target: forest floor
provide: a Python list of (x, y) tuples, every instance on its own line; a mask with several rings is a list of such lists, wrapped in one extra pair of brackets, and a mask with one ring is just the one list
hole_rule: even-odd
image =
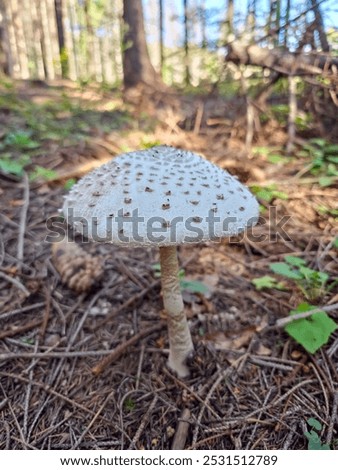
[[(176, 95), (148, 103), (140, 99), (125, 104), (120, 93), (111, 93), (95, 87), (80, 88), (68, 83), (48, 87), (40, 83), (2, 86), (0, 97), (0, 227), (0, 449), (304, 449), (316, 444), (338, 450), (338, 331), (333, 332), (325, 345), (312, 355), (286, 333), (277, 322), (302, 304), (324, 307), (332, 320), (338, 321), (337, 256), (337, 180), (330, 177), (330, 168), (323, 158), (317, 167), (304, 139), (297, 147), (298, 155), (283, 156), (282, 149), (286, 141), (285, 126), (269, 115), (254, 143), (254, 151), (248, 159), (243, 143), (245, 128), (244, 102), (239, 99)], [(104, 276), (89, 290), (78, 294), (62, 283), (51, 256), (51, 244), (46, 241), (48, 217), (57, 216), (64, 196), (75, 179), (117, 154), (162, 143), (173, 145), (198, 152), (237, 176), (255, 192), (261, 204), (261, 217), (252, 237), (239, 237), (220, 243), (206, 243), (178, 249), (186, 283), (183, 296), (196, 351), (190, 365), (191, 377), (180, 380), (166, 367), (168, 344), (159, 280), (156, 276), (157, 249), (124, 248), (103, 244), (82, 243), (82, 249), (103, 262)], [(318, 274), (299, 280), (273, 273), (271, 263), (281, 262), (290, 254)], [(316, 157), (324, 144), (318, 140)], [(206, 288), (198, 292), (196, 280)]]

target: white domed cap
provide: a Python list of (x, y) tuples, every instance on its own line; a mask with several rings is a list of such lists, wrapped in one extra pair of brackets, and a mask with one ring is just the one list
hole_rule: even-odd
[(197, 154), (167, 146), (157, 146), (149, 149), (122, 154), (85, 176), (75, 184), (65, 199), (63, 211), (68, 223), (91, 240), (137, 246), (151, 245), (164, 246), (213, 240), (237, 234), (256, 223), (259, 211), (256, 199), (237, 179)]

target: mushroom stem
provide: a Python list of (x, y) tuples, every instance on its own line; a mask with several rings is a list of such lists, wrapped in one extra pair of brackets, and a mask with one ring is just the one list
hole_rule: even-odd
[(189, 370), (185, 363), (188, 356), (192, 353), (194, 349), (187, 320), (184, 310), (184, 306), (179, 281), (179, 269), (176, 246), (165, 246), (160, 248), (161, 277), (163, 301), (167, 315), (169, 339), (170, 350), (169, 355), (168, 366), (177, 373), (179, 377), (185, 377), (189, 375)]

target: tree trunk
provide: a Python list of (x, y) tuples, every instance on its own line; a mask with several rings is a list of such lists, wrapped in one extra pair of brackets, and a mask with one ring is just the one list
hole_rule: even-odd
[(18, 62), (20, 66), (20, 78), (24, 79), (28, 79), (29, 75), (28, 58), (26, 41), (23, 28), (23, 24), (21, 16), (19, 7), (18, 0), (12, 0), (7, 4), (10, 6), (14, 31), (15, 39), (17, 50), (18, 58)]
[(281, 8), (280, 0), (270, 0), (270, 8), (267, 27), (269, 36), (272, 38), (272, 41), (275, 47), (278, 47), (279, 43), (280, 24), (280, 20)]
[(51, 80), (55, 79), (55, 73), (53, 55), (52, 48), (52, 44), (48, 22), (48, 12), (45, 0), (34, 0), (38, 17), (38, 23), (37, 27), (41, 33), (41, 44), (45, 74), (46, 78)]
[(188, 85), (190, 84), (190, 80), (191, 78), (190, 74), (189, 59), (189, 36), (188, 15), (188, 0), (183, 0), (184, 16), (184, 51), (185, 73), (185, 84)]
[(202, 49), (206, 49), (208, 44), (207, 35), (206, 33), (207, 29), (207, 18), (205, 2), (204, 0), (200, 3), (199, 11), (201, 30), (202, 41), (201, 46)]
[(61, 54), (62, 62), (61, 60), (62, 69), (62, 73), (65, 74), (64, 76), (72, 80), (76, 80), (78, 79), (75, 61), (75, 46), (73, 41), (72, 32), (72, 27), (71, 18), (68, 0), (62, 0), (61, 4), (62, 8), (61, 16), (63, 24), (62, 30), (64, 34), (64, 48)]
[(76, 10), (74, 0), (68, 0), (68, 11), (70, 30), (70, 37), (72, 46), (74, 62), (74, 66), (76, 77), (79, 79), (83, 78), (82, 73), (81, 63), (78, 42), (76, 38), (76, 34), (75, 30), (78, 24), (79, 24)]
[(150, 60), (147, 48), (143, 16), (142, 2), (133, 0), (123, 0), (123, 18), (126, 31), (124, 35), (123, 69), (124, 77), (124, 84), (126, 88), (133, 87), (143, 83), (151, 86), (155, 86), (159, 83), (159, 78)]
[(88, 74), (88, 78), (92, 80), (96, 78), (96, 56), (94, 36), (95, 36), (90, 13), (90, 0), (84, 0), (84, 7), (85, 29), (85, 41), (86, 59)]
[(45, 0), (46, 4), (47, 20), (47, 25), (49, 32), (50, 39), (51, 45), (51, 51), (54, 68), (56, 77), (58, 78), (62, 76), (61, 69), (60, 51), (59, 46), (56, 19), (54, 0)]
[(58, 40), (60, 55), (61, 69), (62, 77), (65, 78), (67, 77), (69, 68), (68, 63), (68, 57), (66, 47), (65, 35), (64, 30), (64, 22), (63, 17), (65, 10), (63, 5), (65, 0), (54, 0), (57, 31)]
[(6, 20), (6, 9), (3, 0), (0, 0), (0, 74), (2, 73), (8, 76), (12, 76), (12, 61), (10, 43), (9, 39), (8, 28)]
[(225, 44), (229, 43), (232, 39), (232, 35), (234, 34), (234, 0), (227, 0), (227, 4), (225, 21), (224, 26), (224, 44)]
[(285, 10), (285, 18), (284, 25), (285, 23), (284, 32), (284, 37), (283, 42), (284, 48), (287, 48), (288, 46), (288, 36), (289, 26), (290, 16), (291, 4), (291, 0), (287, 0)]
[(159, 33), (160, 53), (160, 65), (161, 75), (163, 70), (164, 62), (164, 17), (163, 4), (163, 0), (159, 0)]
[(315, 20), (316, 28), (318, 32), (321, 46), (324, 52), (328, 52), (330, 48), (327, 39), (324, 29), (324, 25), (322, 16), (319, 5), (317, 0), (311, 0), (311, 5), (315, 16)]
[(248, 0), (248, 4), (247, 6), (248, 10), (246, 18), (246, 30), (249, 37), (250, 42), (253, 42), (256, 26), (256, 0)]

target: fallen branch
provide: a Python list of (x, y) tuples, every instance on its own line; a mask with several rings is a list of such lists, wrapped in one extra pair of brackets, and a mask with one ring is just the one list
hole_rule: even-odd
[(326, 312), (330, 312), (338, 309), (338, 303), (335, 304), (322, 307), (320, 307), (310, 310), (303, 312), (284, 318), (277, 320), (275, 327), (276, 328), (282, 328), (286, 325), (300, 319), (308, 318), (309, 317), (316, 313), (318, 313), (322, 311)]
[(171, 448), (171, 450), (184, 450), (185, 448), (186, 441), (190, 424), (189, 420), (191, 416), (191, 411), (187, 408), (185, 408), (182, 412), (181, 417), (180, 415), (179, 421), (176, 432), (175, 433), (173, 442)]
[(240, 40), (236, 40), (228, 45), (228, 53), (225, 60), (238, 64), (250, 65), (257, 66), (274, 70), (285, 75), (319, 75), (323, 76), (325, 68), (325, 75), (329, 75), (327, 70), (334, 66), (338, 66), (338, 59), (332, 57), (328, 54), (315, 54), (293, 53), (276, 48), (272, 49), (254, 44), (249, 45)]
[(29, 180), (27, 175), (24, 171), (23, 178), (23, 183), (24, 187), (23, 196), (23, 201), (24, 201), (21, 212), (20, 219), (18, 238), (17, 254), (17, 258), (19, 262), (23, 261), (24, 255), (24, 238), (26, 230), (26, 226), (27, 212), (28, 211), (30, 194), (29, 189)]
[(1, 271), (0, 272), (0, 277), (11, 283), (17, 287), (19, 289), (28, 297), (30, 294), (30, 293), (24, 285), (17, 279), (6, 274)]

